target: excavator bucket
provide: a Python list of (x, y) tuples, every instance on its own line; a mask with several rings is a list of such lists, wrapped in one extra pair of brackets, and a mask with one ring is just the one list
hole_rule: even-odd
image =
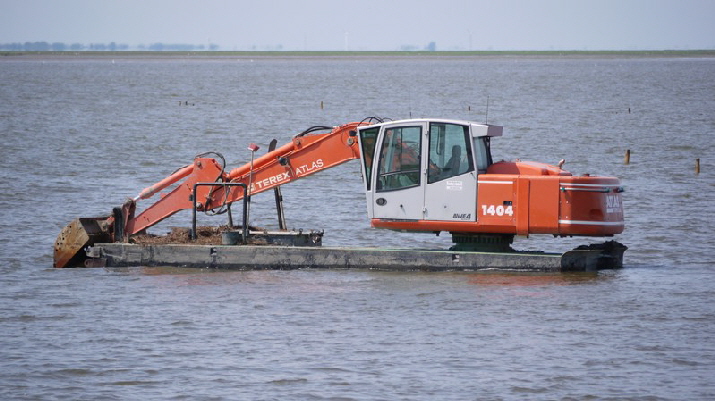
[(55, 268), (74, 267), (84, 267), (84, 262), (86, 258), (85, 252), (85, 248), (99, 242), (112, 242), (112, 238), (110, 228), (109, 218), (105, 217), (98, 218), (77, 218), (61, 230), (54, 245), (54, 260), (53, 265)]

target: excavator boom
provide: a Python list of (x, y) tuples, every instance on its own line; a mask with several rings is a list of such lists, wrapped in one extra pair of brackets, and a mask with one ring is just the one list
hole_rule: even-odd
[[(225, 173), (215, 159), (205, 158), (197, 158), (193, 164), (178, 171), (168, 178), (144, 190), (137, 198), (145, 199), (142, 194), (151, 195), (181, 179), (185, 179), (169, 193), (147, 208), (134, 218), (128, 218), (127, 231), (129, 235), (141, 232), (181, 210), (193, 208), (192, 196), (196, 196), (198, 210), (206, 211), (220, 208), (245, 197), (244, 191), (234, 187), (222, 186), (221, 183), (242, 183), (248, 185), (248, 195), (256, 194), (293, 181), (359, 157), (356, 138), (350, 134), (360, 123), (352, 123), (332, 128), (329, 133), (313, 134), (305, 132), (294, 137), (291, 142), (254, 160), (253, 162)], [(197, 193), (193, 194), (194, 184), (216, 182), (216, 186), (204, 186), (196, 188)], [(330, 127), (319, 127), (323, 129)]]
[[(64, 267), (79, 264), (83, 259), (82, 254), (86, 247), (98, 242), (126, 242), (131, 235), (139, 233), (182, 210), (193, 208), (193, 199), (197, 200), (197, 210), (208, 211), (221, 208), (241, 199), (247, 194), (235, 186), (220, 185), (224, 183), (245, 183), (248, 188), (248, 195), (259, 193), (360, 157), (355, 130), (366, 122), (355, 122), (336, 127), (312, 127), (297, 135), (287, 144), (258, 158), (252, 162), (226, 173), (223, 166), (214, 158), (197, 157), (192, 164), (182, 167), (166, 178), (146, 188), (119, 208), (114, 208), (111, 216), (102, 218), (76, 218), (61, 231), (54, 245), (54, 267)], [(160, 198), (135, 216), (137, 202), (151, 198), (159, 193)], [(195, 184), (214, 182), (215, 186), (195, 186)], [(313, 133), (319, 130), (331, 130), (327, 133)]]

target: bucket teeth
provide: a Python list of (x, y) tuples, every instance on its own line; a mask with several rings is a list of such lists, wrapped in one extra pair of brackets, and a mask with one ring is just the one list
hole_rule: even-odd
[(58, 268), (83, 266), (86, 258), (85, 248), (99, 242), (111, 242), (111, 235), (109, 229), (109, 223), (106, 217), (100, 218), (79, 218), (74, 220), (61, 230), (54, 245), (54, 259), (53, 266)]

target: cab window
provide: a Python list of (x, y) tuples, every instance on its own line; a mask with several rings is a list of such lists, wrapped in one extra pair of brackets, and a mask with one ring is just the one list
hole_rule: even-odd
[(363, 130), (360, 133), (361, 149), (366, 177), (364, 177), (368, 192), (371, 188), (373, 160), (375, 151), (375, 146), (378, 132), (380, 128), (376, 127)]
[(473, 141), (477, 157), (477, 167), (480, 174), (486, 172), (488, 167), (492, 164), (492, 160), (490, 150), (490, 137), (476, 137)]
[(404, 127), (390, 128), (385, 131), (380, 152), (380, 158), (378, 167), (377, 186), (376, 190), (380, 192), (396, 190), (420, 185), (420, 168), (422, 127)]
[(428, 183), (433, 183), (470, 172), (474, 170), (474, 164), (472, 156), (471, 146), (468, 126), (443, 123), (431, 123), (430, 127), (429, 152)]

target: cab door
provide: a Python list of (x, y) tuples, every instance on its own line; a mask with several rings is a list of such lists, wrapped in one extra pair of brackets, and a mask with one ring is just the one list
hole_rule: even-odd
[(371, 218), (403, 220), (423, 220), (424, 206), (424, 179), (422, 158), (424, 137), (428, 124), (421, 122), (411, 122), (406, 124), (383, 125), (377, 138), (371, 172), (372, 182), (368, 182), (367, 194), (368, 198), (368, 213)]
[(468, 125), (438, 122), (430, 122), (429, 127), (429, 138), (425, 147), (427, 161), (426, 182), (424, 190), (424, 220), (453, 221), (476, 221), (477, 183), (477, 173), (474, 167), (474, 159), (471, 144), (471, 136)]

